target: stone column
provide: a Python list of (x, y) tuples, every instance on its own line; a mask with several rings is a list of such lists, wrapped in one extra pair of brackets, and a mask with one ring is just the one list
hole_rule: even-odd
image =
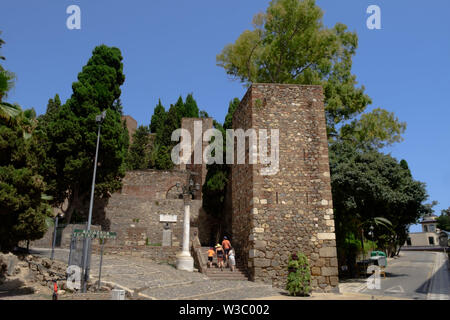
[(187, 196), (184, 196), (184, 210), (185, 208), (183, 226), (184, 226), (183, 231), (183, 242), (182, 251), (176, 255), (176, 263), (177, 269), (186, 271), (193, 272), (194, 266), (194, 261), (190, 253), (189, 246), (190, 241), (189, 237), (190, 233), (190, 204)]

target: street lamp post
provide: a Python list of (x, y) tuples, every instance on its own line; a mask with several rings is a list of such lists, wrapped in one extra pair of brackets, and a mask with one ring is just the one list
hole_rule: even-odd
[[(370, 229), (369, 233), (369, 237), (370, 235), (372, 239), (372, 244), (373, 246), (375, 245), (374, 242), (374, 227), (371, 225), (369, 229)], [(373, 251), (374, 250), (376, 249), (373, 247)]]
[(56, 239), (57, 233), (58, 223), (59, 219), (63, 217), (64, 216), (60, 213), (58, 213), (55, 218), (54, 228), (53, 239), (52, 245), (51, 260), (55, 259), (54, 258), (54, 251), (56, 243)]
[[(196, 191), (200, 190), (200, 186), (198, 183), (194, 185), (194, 182), (192, 178), (193, 173), (191, 173), (188, 184), (182, 187), (182, 194), (184, 202), (184, 210), (183, 233), (183, 240), (182, 251), (176, 255), (176, 265), (177, 269), (186, 271), (193, 272), (194, 266), (194, 261), (190, 253), (189, 247), (190, 239), (190, 197), (193, 196)], [(177, 188), (180, 188), (180, 184), (177, 182)]]
[(91, 192), (89, 211), (88, 220), (86, 228), (87, 232), (84, 245), (83, 266), (84, 273), (83, 276), (83, 287), (82, 291), (85, 293), (87, 290), (87, 284), (89, 277), (89, 271), (90, 267), (88, 261), (88, 249), (90, 245), (90, 239), (88, 235), (91, 227), (92, 216), (94, 197), (95, 185), (96, 173), (98, 158), (98, 153), (100, 140), (101, 126), (106, 116), (106, 111), (103, 111), (102, 114), (96, 116), (96, 122), (98, 125), (98, 130), (96, 150), (94, 166), (93, 178)]

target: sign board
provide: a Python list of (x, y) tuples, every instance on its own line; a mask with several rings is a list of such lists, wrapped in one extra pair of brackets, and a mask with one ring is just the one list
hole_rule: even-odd
[(172, 223), (176, 223), (177, 221), (177, 215), (171, 215), (165, 214), (161, 214), (160, 217), (160, 222), (164, 222), (168, 223), (168, 222)]
[(75, 229), (73, 235), (76, 237), (84, 237), (82, 238), (88, 237), (92, 239), (98, 238), (101, 239), (116, 239), (117, 235), (117, 233), (115, 232), (111, 232), (95, 230), (90, 230), (89, 232), (85, 230)]

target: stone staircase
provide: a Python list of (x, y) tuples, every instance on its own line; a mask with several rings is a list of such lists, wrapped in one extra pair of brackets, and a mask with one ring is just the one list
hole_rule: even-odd
[[(242, 263), (241, 264), (236, 256), (236, 263), (235, 270), (232, 272), (230, 268), (225, 264), (225, 268), (221, 269), (217, 267), (217, 257), (213, 257), (213, 266), (210, 268), (207, 267), (207, 264), (203, 266), (203, 273), (213, 280), (244, 280), (244, 281), (248, 280), (248, 275), (245, 267)], [(200, 250), (201, 254), (205, 257), (202, 261), (207, 261), (207, 252), (210, 247), (201, 247)]]

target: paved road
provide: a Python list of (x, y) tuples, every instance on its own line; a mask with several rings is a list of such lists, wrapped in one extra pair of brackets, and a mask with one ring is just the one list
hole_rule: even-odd
[(409, 251), (400, 253), (400, 257), (390, 260), (386, 269), (386, 279), (381, 275), (380, 285), (381, 289), (369, 289), (366, 280), (353, 280), (349, 282), (340, 284), (341, 291), (373, 295), (378, 296), (382, 295), (402, 298), (426, 300), (450, 300), (450, 285), (448, 263), (447, 259), (443, 253), (435, 252), (417, 252)]
[[(101, 280), (103, 284), (107, 282), (120, 287), (130, 292), (139, 292), (141, 298), (160, 300), (182, 299), (199, 300), (220, 300), (224, 299), (235, 300), (250, 299), (283, 294), (283, 291), (264, 284), (247, 281), (215, 280), (211, 280), (202, 273), (181, 271), (168, 264), (161, 264), (148, 259), (127, 256), (105, 255), (103, 259), (103, 263)], [(94, 281), (98, 279), (99, 261), (99, 255), (93, 254), (91, 260), (91, 270), (90, 275)], [(55, 252), (55, 259), (67, 263), (69, 250), (58, 248)], [(31, 253), (49, 257), (52, 249), (39, 249), (33, 248)]]
[[(108, 282), (116, 284), (131, 292), (135, 291), (140, 293), (141, 298), (162, 300), (179, 299), (196, 299), (200, 300), (215, 299), (235, 300), (264, 298), (269, 297), (286, 298), (285, 292), (267, 285), (246, 281), (223, 281), (211, 280), (201, 273), (180, 271), (167, 264), (160, 264), (150, 260), (133, 257), (110, 256), (106, 255), (103, 259), (102, 283)], [(376, 299), (394, 298), (450, 300), (450, 284), (447, 258), (442, 253), (428, 252), (402, 252), (399, 258), (389, 259), (388, 266), (386, 270), (386, 278), (381, 278), (380, 282), (381, 288), (369, 290), (365, 279), (354, 280), (340, 284), (340, 289), (343, 294), (342, 297), (336, 296), (325, 297), (317, 296), (318, 299), (361, 299), (372, 296)], [(97, 280), (99, 261), (99, 255), (92, 255), (91, 277)], [(68, 250), (57, 249), (55, 255), (55, 259), (67, 262)], [(50, 255), (50, 249), (41, 249), (35, 252), (46, 256)]]

